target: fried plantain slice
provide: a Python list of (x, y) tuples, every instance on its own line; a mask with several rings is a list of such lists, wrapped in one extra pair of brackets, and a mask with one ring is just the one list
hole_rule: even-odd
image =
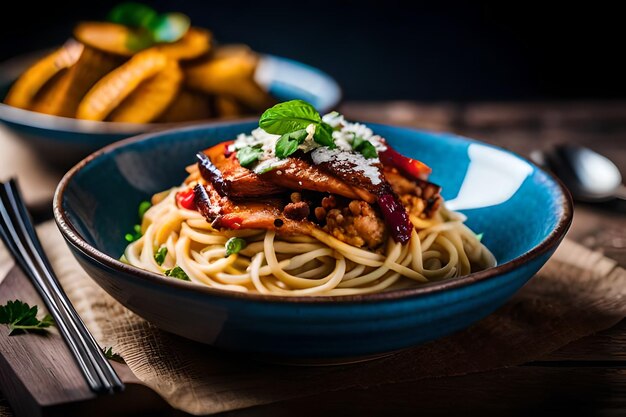
[(83, 50), (82, 44), (72, 40), (67, 42), (60, 48), (38, 61), (22, 74), (12, 86), (5, 99), (5, 103), (12, 106), (26, 109), (30, 107), (34, 98), (44, 85), (62, 70), (71, 66), (78, 60)]
[(211, 32), (201, 28), (191, 27), (183, 37), (182, 39), (172, 43), (162, 43), (155, 47), (157, 49), (166, 55), (168, 58), (178, 60), (188, 60), (197, 58), (209, 52), (211, 48), (212, 36)]
[(189, 87), (209, 94), (224, 95), (234, 97), (243, 104), (254, 110), (264, 109), (272, 100), (268, 93), (256, 84), (253, 79), (254, 73), (258, 60), (258, 56), (245, 48), (236, 48), (229, 51), (220, 50), (216, 51), (215, 57), (190, 65), (185, 70), (186, 82)]
[(122, 62), (121, 58), (101, 51), (86, 45), (83, 52), (77, 62), (71, 67), (52, 85), (36, 96), (31, 110), (48, 114), (69, 117), (74, 117), (81, 100), (90, 88), (100, 79), (115, 68)]
[(163, 114), (159, 117), (158, 121), (168, 123), (207, 119), (211, 118), (214, 114), (209, 97), (204, 94), (186, 89), (182, 89), (175, 98)]
[(216, 112), (219, 117), (224, 117), (228, 118), (240, 116), (244, 115), (247, 113), (245, 108), (238, 103), (233, 97), (221, 95), (215, 97), (215, 104)]
[(144, 81), (116, 108), (112, 112), (109, 119), (115, 122), (146, 123), (153, 121), (166, 110), (173, 101), (179, 91), (183, 75), (177, 61), (173, 60), (168, 60), (167, 64), (162, 70), (152, 77)]
[(168, 61), (164, 54), (151, 48), (138, 53), (125, 63), (108, 74), (96, 83), (87, 93), (78, 106), (76, 117), (81, 119), (96, 120), (103, 120), (129, 95), (144, 81), (150, 78), (166, 67)]
[(148, 33), (133, 29), (123, 25), (109, 22), (81, 22), (74, 28), (74, 35), (80, 42), (105, 52), (125, 56), (130, 56), (148, 47), (153, 43)]

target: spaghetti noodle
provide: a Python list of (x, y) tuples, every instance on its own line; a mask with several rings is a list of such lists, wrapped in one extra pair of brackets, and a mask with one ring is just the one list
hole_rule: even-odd
[(236, 140), (219, 144), (198, 154), (198, 164), (188, 167), (188, 177), (182, 185), (152, 196), (152, 205), (143, 216), (140, 237), (126, 247), (123, 260), (137, 267), (219, 289), (288, 296), (336, 296), (372, 293), (466, 275), (496, 265), (495, 258), (466, 225), (462, 214), (447, 210), (439, 193), (440, 187), (426, 180), (431, 169), (419, 161), (402, 156), (364, 125), (345, 121), (337, 112), (321, 117), (307, 102), (296, 101), (279, 104), (261, 116), (260, 127), (248, 135), (242, 134)]

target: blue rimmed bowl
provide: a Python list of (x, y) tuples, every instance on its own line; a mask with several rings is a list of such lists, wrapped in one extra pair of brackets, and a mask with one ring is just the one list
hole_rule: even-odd
[(474, 231), (483, 233), (483, 241), (498, 259), (498, 266), (466, 276), (406, 289), (368, 295), (333, 297), (304, 297), (294, 298), (230, 292), (168, 278), (127, 265), (118, 260), (126, 245), (123, 235), (136, 223), (136, 206), (152, 194), (181, 183), (185, 176), (184, 166), (194, 162), (194, 152), (253, 129), (255, 122), (241, 122), (191, 127), (144, 135), (111, 145), (89, 156), (68, 172), (58, 186), (54, 200), (55, 219), (68, 245), (81, 265), (96, 282), (123, 305), (164, 330), (227, 350), (259, 354), (278, 361), (319, 362), (345, 361), (384, 354), (437, 338), (464, 328), (486, 316), (504, 303), (539, 270), (557, 248), (572, 221), (572, 203), (568, 193), (558, 181), (526, 160), (508, 151), (457, 136), (382, 125), (370, 125), (375, 132), (385, 137), (400, 152), (423, 161), (433, 168), (432, 181), (443, 186), (443, 194), (450, 206), (468, 215), (467, 223)]
[[(10, 106), (2, 102), (13, 82), (31, 65), (48, 51), (41, 51), (12, 59), (0, 64), (0, 121), (18, 136), (36, 149), (43, 159), (55, 165), (68, 168), (92, 152), (116, 141), (143, 133), (176, 128), (192, 124), (208, 123), (196, 121), (176, 123), (149, 123), (141, 124), (83, 120), (49, 115)], [(308, 101), (323, 113), (336, 108), (341, 98), (341, 89), (332, 77), (318, 69), (294, 60), (266, 54), (261, 56), (255, 72), (255, 80), (279, 101), (302, 99)]]

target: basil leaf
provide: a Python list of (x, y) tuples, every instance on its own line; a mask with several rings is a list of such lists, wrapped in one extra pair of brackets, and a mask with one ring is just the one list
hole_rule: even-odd
[(259, 120), (259, 127), (268, 133), (281, 135), (301, 129), (305, 129), (308, 125), (312, 123), (317, 125), (321, 123), (321, 118), (319, 114), (311, 104), (301, 100), (294, 100), (286, 102), (280, 103), (268, 109), (264, 112)]
[(280, 137), (276, 143), (275, 152), (277, 157), (282, 159), (292, 154), (297, 150), (299, 145), (304, 142), (308, 134), (305, 129), (301, 129), (296, 131), (284, 134)]
[(226, 250), (225, 257), (227, 257), (231, 255), (232, 254), (236, 254), (247, 246), (247, 242), (243, 239), (238, 237), (230, 237), (232, 238), (228, 239), (225, 245)]
[(167, 255), (168, 251), (167, 247), (163, 246), (154, 254), (154, 258), (158, 265), (161, 266), (164, 262)]
[(247, 167), (253, 163), (259, 160), (263, 152), (261, 148), (248, 146), (238, 150), (236, 155), (239, 161), (242, 166)]
[(325, 123), (321, 123), (316, 126), (316, 130), (314, 136), (314, 140), (321, 145), (327, 146), (331, 149), (336, 147), (334, 140), (332, 136), (333, 128), (329, 125)]
[(372, 143), (368, 141), (364, 141), (360, 147), (359, 151), (365, 158), (370, 159), (376, 158), (378, 157), (378, 153), (376, 149)]
[(112, 22), (127, 26), (138, 27), (148, 27), (151, 21), (157, 17), (157, 12), (149, 6), (140, 3), (132, 2), (124, 2), (114, 7), (109, 13), (108, 20)]
[(178, 266), (176, 266), (173, 268), (165, 271), (165, 275), (171, 277), (179, 279), (185, 281), (190, 281), (190, 279), (183, 269)]

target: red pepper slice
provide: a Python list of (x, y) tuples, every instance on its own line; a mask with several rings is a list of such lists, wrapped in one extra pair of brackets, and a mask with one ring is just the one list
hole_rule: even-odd
[(244, 218), (240, 216), (232, 215), (223, 216), (220, 220), (219, 226), (222, 227), (235, 230), (241, 228), (241, 226), (244, 220)]
[(379, 152), (379, 158), (383, 165), (397, 168), (401, 173), (412, 178), (422, 180), (426, 180), (432, 171), (432, 169), (422, 162), (418, 160), (406, 157), (396, 151), (387, 144), (386, 145), (386, 150), (382, 152)]
[(391, 235), (395, 242), (405, 244), (409, 241), (413, 227), (406, 210), (397, 198), (392, 192), (386, 192), (379, 196), (378, 197), (378, 203), (386, 223), (389, 228)]
[(176, 196), (177, 204), (181, 207), (190, 210), (198, 210), (195, 201), (195, 194), (193, 188), (188, 189), (188, 190), (177, 193)]

